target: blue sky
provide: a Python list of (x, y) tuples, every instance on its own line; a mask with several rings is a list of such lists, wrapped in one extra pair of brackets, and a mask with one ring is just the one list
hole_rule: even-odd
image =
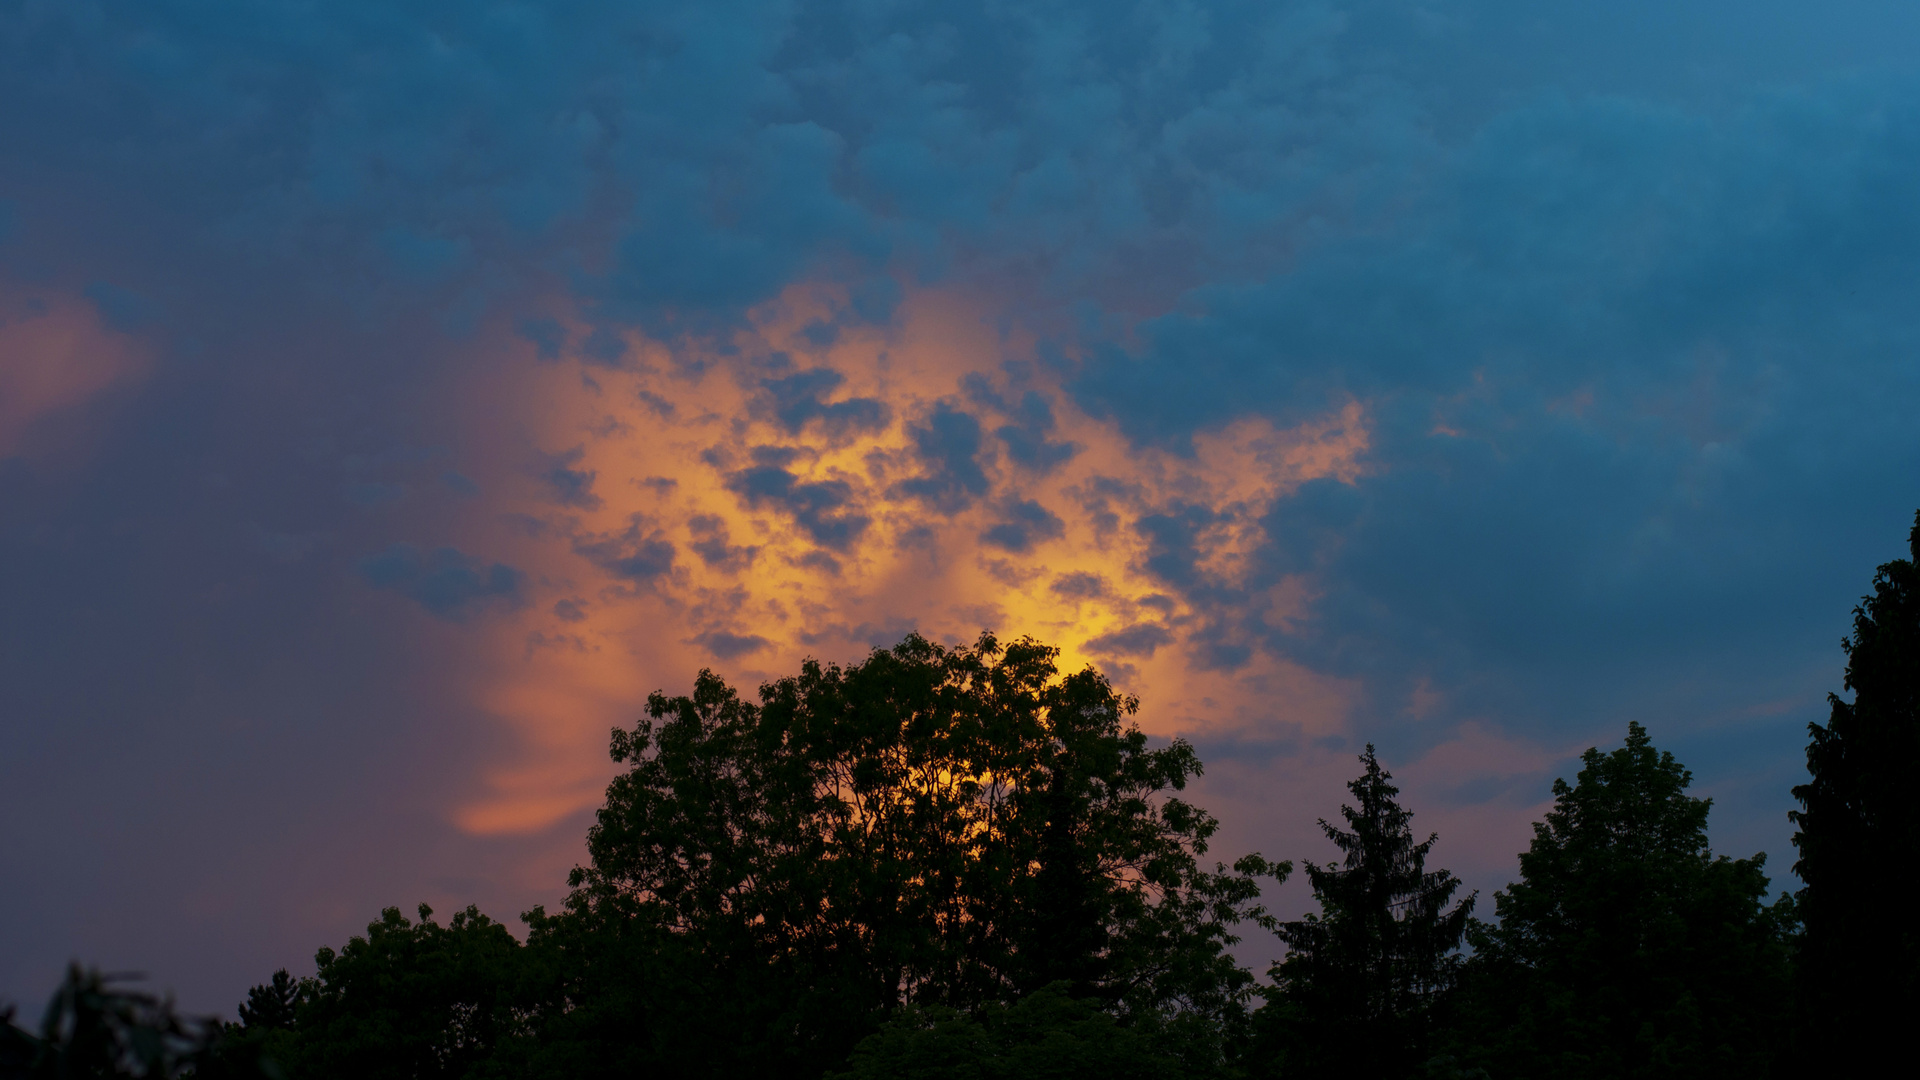
[(707, 664), (749, 685), (810, 655), (843, 660), (907, 631), (1036, 633), (1141, 690), (1148, 730), (1197, 742), (1226, 845), (1324, 859), (1311, 821), (1332, 814), (1359, 746), (1372, 740), (1472, 886), (1499, 887), (1554, 776), (1640, 719), (1714, 797), (1717, 848), (1769, 854), (1777, 888), (1791, 885), (1787, 792), (1843, 662), (1836, 644), (1877, 563), (1899, 555), (1919, 497), (1920, 13), (1897, 3), (1487, 3), (942, 4), (0, 3), (0, 711), (0, 998), (36, 1002), (69, 956), (151, 972), (195, 1008), (230, 1009), (248, 985), (341, 939), (389, 904), (477, 902), (499, 917), (556, 898), (606, 775), (605, 730)]

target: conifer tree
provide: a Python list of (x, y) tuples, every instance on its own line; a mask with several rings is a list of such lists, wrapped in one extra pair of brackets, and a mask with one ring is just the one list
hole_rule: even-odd
[(1436, 1006), (1458, 969), (1457, 951), (1468, 928), (1474, 896), (1449, 905), (1461, 882), (1445, 870), (1427, 871), (1424, 864), (1438, 834), (1416, 843), (1410, 825), (1412, 813), (1397, 803), (1398, 791), (1370, 744), (1360, 759), (1365, 771), (1347, 786), (1360, 805), (1341, 807), (1347, 830), (1321, 820), (1321, 828), (1345, 855), (1343, 863), (1305, 866), (1321, 913), (1278, 926), (1289, 954), (1270, 971), (1275, 985), (1270, 1004), (1261, 1014), (1261, 1046), (1267, 1070), (1282, 1076), (1400, 1077), (1411, 1075), (1428, 1051)]
[(1799, 898), (1805, 929), (1798, 974), (1804, 1015), (1803, 1033), (1810, 1059), (1843, 1073), (1865, 1074), (1874, 1062), (1892, 1060), (1920, 1001), (1920, 951), (1909, 912), (1920, 879), (1920, 812), (1912, 793), (1912, 771), (1920, 754), (1920, 511), (1909, 537), (1911, 557), (1878, 566), (1873, 592), (1855, 610), (1852, 636), (1841, 644), (1848, 658), (1843, 687), (1855, 694), (1852, 703), (1831, 694), (1828, 725), (1809, 724), (1808, 783), (1792, 789), (1802, 808), (1788, 815), (1799, 827), (1794, 839), (1799, 855), (1793, 868), (1806, 885)]

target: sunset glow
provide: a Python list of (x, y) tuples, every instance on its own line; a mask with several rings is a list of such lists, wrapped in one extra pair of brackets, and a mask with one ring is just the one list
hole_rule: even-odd
[[(476, 705), (513, 729), (518, 750), (485, 775), (487, 792), (454, 811), (461, 827), (479, 833), (538, 829), (599, 800), (606, 728), (631, 721), (647, 691), (684, 685), (688, 673), (708, 666), (749, 687), (794, 669), (802, 657), (853, 658), (914, 628), (941, 641), (969, 641), (982, 630), (1033, 635), (1062, 647), (1064, 671), (1092, 663), (1154, 706), (1142, 719), (1150, 733), (1198, 735), (1283, 720), (1311, 734), (1339, 731), (1347, 704), (1340, 683), (1248, 646), (1234, 614), (1279, 631), (1306, 619), (1314, 581), (1292, 574), (1254, 594), (1249, 583), (1264, 520), (1303, 481), (1353, 482), (1366, 470), (1367, 416), (1357, 401), (1286, 429), (1256, 418), (1197, 433), (1188, 452), (1133, 446), (1112, 426), (1080, 413), (1026, 342), (1006, 340), (965, 297), (927, 293), (908, 299), (892, 330), (839, 333), (826, 345), (807, 338), (834, 319), (834, 301), (798, 291), (765, 309), (717, 355), (671, 349), (635, 336), (617, 366), (569, 356), (528, 368), (514, 383), (490, 388), (488, 439), (510, 431), (546, 463), (502, 462), (502, 476), (478, 476), (486, 549), (529, 576), (524, 596), (487, 623)], [(1225, 603), (1208, 604), (1169, 589), (1154, 563), (1170, 542), (1192, 545), (1184, 560)], [(1247, 658), (1228, 665), (1208, 658), (1230, 649)]]

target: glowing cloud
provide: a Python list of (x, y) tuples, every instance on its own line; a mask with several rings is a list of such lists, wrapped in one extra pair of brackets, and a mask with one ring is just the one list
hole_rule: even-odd
[(1263, 583), (1255, 563), (1266, 516), (1304, 481), (1360, 477), (1369, 440), (1365, 408), (1353, 401), (1290, 429), (1252, 418), (1195, 437), (1190, 453), (1134, 448), (1110, 425), (1075, 410), (1028, 342), (995, 330), (964, 297), (930, 292), (908, 299), (890, 328), (843, 324), (839, 297), (796, 289), (725, 341), (696, 346), (559, 331), (558, 339), (593, 343), (560, 363), (506, 365), (483, 416), (506, 410), (523, 451), (492, 427), (486, 554), (527, 572), (526, 604), (485, 624), (488, 658), (476, 703), (518, 734), (518, 752), (487, 775), (488, 791), (457, 812), (461, 826), (482, 833), (536, 829), (599, 800), (606, 728), (630, 721), (646, 691), (681, 684), (704, 665), (748, 683), (791, 670), (804, 655), (846, 659), (914, 630), (945, 640), (970, 639), (982, 629), (1031, 634), (1063, 646), (1068, 667), (1093, 662), (1150, 703), (1144, 725), (1164, 735), (1278, 722), (1320, 733), (1339, 727), (1352, 689), (1260, 650), (1250, 629), (1285, 628), (1302, 617), (1314, 583), (1297, 575)]

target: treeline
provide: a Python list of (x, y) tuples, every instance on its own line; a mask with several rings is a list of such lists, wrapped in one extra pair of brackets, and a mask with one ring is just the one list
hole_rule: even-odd
[[(1862, 1075), (1900, 1056), (1920, 973), (1908, 903), (1920, 840), (1905, 778), (1920, 745), (1920, 514), (1905, 559), (1882, 566), (1846, 640), (1848, 702), (1834, 696), (1829, 723), (1812, 725), (1808, 783), (1794, 789), (1801, 890), (1769, 901), (1764, 859), (1716, 856), (1707, 845), (1708, 800), (1688, 795), (1689, 772), (1635, 723), (1620, 747), (1588, 750), (1573, 781), (1559, 780), (1514, 882), (1484, 905), (1428, 859), (1436, 837), (1420, 837), (1371, 746), (1335, 822), (1320, 822), (1342, 859), (1303, 867), (1319, 912), (1279, 922), (1260, 905), (1262, 883), (1286, 880), (1294, 867), (1249, 855), (1227, 866), (1208, 857), (1217, 821), (1181, 796), (1202, 765), (1186, 742), (1153, 748), (1130, 719), (1138, 706), (1092, 669), (1060, 677), (1055, 650), (1027, 639), (947, 649), (916, 636), (847, 668), (811, 663), (748, 699), (705, 671), (688, 697), (653, 696), (635, 729), (612, 734), (612, 757), (627, 767), (611, 784), (561, 909), (525, 913), (525, 942), (471, 906), (445, 922), (392, 909), (299, 980), (282, 971), (250, 991), (236, 1023), (195, 1027), (168, 1008), (75, 969), (35, 1038), (9, 1024), (0, 1043), (0, 1076), (194, 1075), (205, 1078), (781, 1077), (804, 1078), (1566, 1078)], [(1286, 950), (1260, 981), (1229, 952), (1249, 926), (1275, 931)]]

